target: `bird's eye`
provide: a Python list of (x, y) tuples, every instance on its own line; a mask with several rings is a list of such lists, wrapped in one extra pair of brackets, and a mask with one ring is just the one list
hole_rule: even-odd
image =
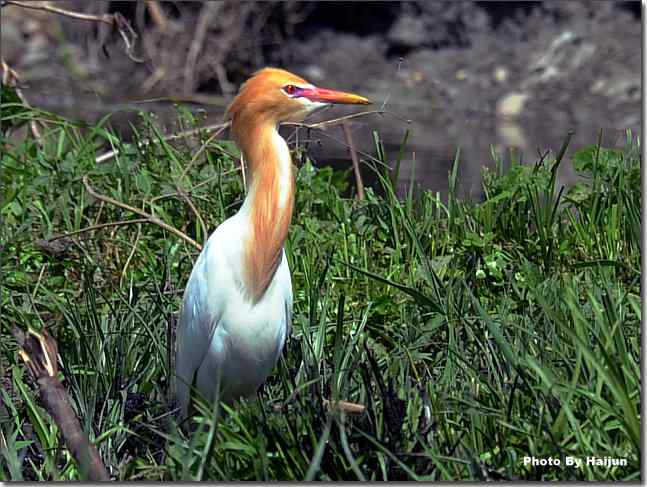
[(286, 85), (283, 89), (286, 94), (290, 95), (294, 95), (296, 94), (298, 90), (296, 86), (292, 85)]

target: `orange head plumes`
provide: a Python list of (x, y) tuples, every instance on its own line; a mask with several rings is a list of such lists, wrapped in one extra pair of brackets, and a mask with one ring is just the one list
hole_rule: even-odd
[(236, 137), (248, 124), (259, 124), (268, 123), (274, 125), (283, 122), (300, 122), (310, 113), (329, 104), (370, 104), (369, 100), (358, 95), (316, 87), (300, 77), (285, 70), (274, 68), (265, 68), (257, 72), (241, 86), (240, 91), (227, 110), (226, 118), (232, 120), (232, 128)]
[(248, 191), (245, 208), (249, 219), (249, 234), (245, 244), (245, 288), (250, 299), (255, 302), (261, 299), (271, 282), (280, 262), (294, 204), (294, 185), (290, 155), (287, 145), (275, 129), (280, 122), (300, 122), (311, 112), (331, 104), (370, 104), (369, 100), (357, 95), (316, 87), (300, 77), (281, 69), (265, 68), (256, 73), (242, 85), (239, 92), (227, 110), (226, 118), (231, 120), (232, 133), (237, 142), (249, 170)]

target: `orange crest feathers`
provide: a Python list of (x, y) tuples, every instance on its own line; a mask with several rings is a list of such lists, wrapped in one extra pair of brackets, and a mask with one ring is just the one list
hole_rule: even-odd
[(310, 85), (307, 81), (300, 77), (283, 69), (275, 68), (263, 68), (252, 75), (246, 82), (242, 84), (237, 95), (227, 109), (225, 116), (225, 120), (231, 120), (234, 133), (238, 131), (236, 126), (243, 126), (250, 123), (249, 117), (253, 116), (257, 119), (267, 118), (273, 122), (280, 120), (295, 108), (281, 92), (281, 88), (289, 84), (304, 85)]

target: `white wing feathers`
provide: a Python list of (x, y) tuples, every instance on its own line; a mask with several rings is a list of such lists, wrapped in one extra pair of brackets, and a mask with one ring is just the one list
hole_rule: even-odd
[(186, 286), (177, 332), (176, 386), (177, 396), (181, 406), (181, 417), (185, 417), (188, 410), (190, 395), (190, 389), (194, 381), (194, 377), (206, 357), (209, 347), (210, 340), (217, 326), (217, 316), (210, 312), (206, 304), (207, 282), (204, 278), (204, 258), (201, 254)]
[(220, 225), (209, 239), (197, 260), (186, 287), (177, 331), (176, 384), (177, 395), (182, 409), (181, 417), (185, 417), (188, 411), (192, 384), (206, 399), (213, 400), (221, 377), (221, 398), (226, 400), (241, 396), (253, 394), (270, 373), (277, 362), (287, 336), (290, 331), (293, 299), (290, 274), (285, 253), (269, 287), (260, 301), (254, 305), (248, 302), (242, 290), (241, 264), (242, 260), (241, 243), (242, 239), (240, 223), (235, 216)]

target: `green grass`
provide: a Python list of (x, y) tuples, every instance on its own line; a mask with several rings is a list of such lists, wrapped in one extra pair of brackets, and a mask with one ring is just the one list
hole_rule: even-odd
[[(484, 174), (484, 201), (476, 203), (455, 198), (460, 153), (450, 174), (449, 201), (429, 192), (395, 198), (392, 178), (380, 162), (397, 167), (406, 149), (387, 155), (376, 136), (376, 161), (364, 161), (378, 173), (382, 186), (360, 202), (345, 197), (350, 174), (304, 165), (297, 170), (297, 204), (287, 246), (295, 297), (293, 334), (276, 370), (260, 393), (261, 401), (249, 401), (226, 413), (204, 405), (190, 435), (179, 430), (173, 413), (173, 331), (183, 288), (197, 253), (192, 246), (156, 225), (136, 224), (102, 228), (57, 241), (56, 249), (39, 241), (93, 225), (137, 218), (128, 211), (99, 202), (86, 193), (81, 180), (86, 174), (95, 190), (154, 215), (200, 242), (207, 238), (194, 211), (176, 191), (183, 189), (211, 231), (242, 204), (243, 185), (230, 154), (237, 154), (232, 143), (208, 139), (208, 134), (170, 144), (161, 141), (154, 121), (146, 119), (138, 138), (151, 137), (159, 141), (141, 148), (123, 143), (102, 124), (85, 128), (49, 114), (6, 103), (2, 106), (2, 128), (21, 125), (34, 118), (47, 121), (41, 148), (35, 140), (3, 138), (0, 203), (2, 304), (0, 353), (4, 385), (0, 399), (0, 480), (38, 479), (53, 480), (79, 479), (79, 469), (62, 443), (57, 428), (40, 405), (34, 385), (17, 356), (10, 326), (49, 327), (59, 344), (64, 382), (80, 419), (114, 479), (306, 480), (468, 480), (501, 479), (556, 480), (640, 480), (640, 141), (628, 134), (624, 150), (606, 149), (594, 143), (567, 160), (560, 149), (529, 165), (515, 164), (504, 170), (499, 155), (492, 153), (497, 168)], [(605, 457), (627, 458), (627, 466), (547, 467), (524, 465), (523, 457)], [(323, 397), (366, 404), (365, 415), (329, 413), (322, 405)], [(584, 178), (565, 191), (555, 185), (558, 165), (572, 165)], [(97, 165), (95, 156), (111, 146), (122, 151), (117, 158)], [(180, 122), (187, 129), (202, 122), (182, 111)]]

